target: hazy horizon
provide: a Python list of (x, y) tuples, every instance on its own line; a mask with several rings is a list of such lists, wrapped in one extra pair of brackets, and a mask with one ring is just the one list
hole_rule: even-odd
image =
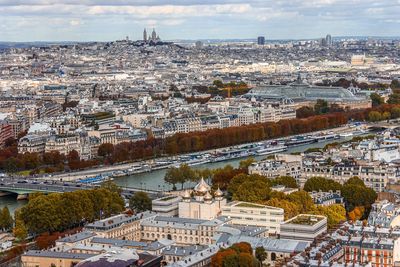
[(385, 0), (378, 2), (370, 0), (304, 0), (284, 0), (280, 1), (266, 0), (252, 0), (248, 1), (232, 0), (113, 0), (0, 0), (0, 37), (2, 41), (15, 42), (47, 41), (52, 42), (71, 40), (75, 42), (94, 41), (109, 41), (123, 38), (128, 35), (133, 40), (141, 39), (144, 27), (151, 31), (153, 26), (163, 40), (253, 39), (259, 36), (265, 36), (268, 40), (291, 39), (313, 39), (324, 36), (329, 33), (333, 36), (398, 36), (400, 23), (398, 16), (400, 9), (399, 0)]

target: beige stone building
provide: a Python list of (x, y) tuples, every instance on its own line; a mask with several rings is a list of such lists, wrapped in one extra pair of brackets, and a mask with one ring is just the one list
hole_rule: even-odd
[(111, 217), (101, 220), (96, 221), (87, 225), (86, 225), (85, 229), (94, 233), (99, 237), (120, 239), (129, 240), (140, 241), (141, 237), (140, 232), (140, 227), (141, 221), (147, 218), (156, 216), (155, 214), (150, 212), (145, 212), (137, 215), (122, 214)]

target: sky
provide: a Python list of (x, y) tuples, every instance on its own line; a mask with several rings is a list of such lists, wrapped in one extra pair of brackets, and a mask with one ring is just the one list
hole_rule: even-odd
[(144, 27), (150, 31), (155, 28), (161, 39), (167, 40), (186, 39), (218, 39), (255, 38), (262, 35), (269, 39), (301, 39), (322, 37), (329, 33), (333, 36), (400, 36), (400, 0), (224, 0), (62, 0), (0, 0), (0, 41), (108, 41), (122, 39), (128, 36), (132, 39), (141, 39)]

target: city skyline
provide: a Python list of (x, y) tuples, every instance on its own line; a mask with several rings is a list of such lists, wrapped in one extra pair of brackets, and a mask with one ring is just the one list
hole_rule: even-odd
[(124, 38), (127, 34), (133, 40), (142, 39), (144, 28), (156, 28), (163, 40), (188, 39), (236, 39), (257, 38), (257, 36), (265, 36), (267, 40), (274, 39), (311, 39), (325, 36), (329, 33), (333, 36), (398, 36), (398, 26), (400, 22), (396, 15), (400, 8), (398, 1), (390, 0), (377, 2), (373, 1), (314, 0), (310, 1), (260, 1), (220, 0), (216, 1), (200, 0), (183, 1), (179, 0), (171, 1), (156, 0), (146, 1), (129, 0), (109, 1), (105, 0), (97, 1), (92, 0), (78, 1), (70, 0), (28, 1), (22, 0), (18, 1), (0, 0), (0, 41), (106, 41)]

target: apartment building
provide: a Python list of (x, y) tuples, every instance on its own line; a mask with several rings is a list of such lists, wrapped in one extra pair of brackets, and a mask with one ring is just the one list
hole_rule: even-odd
[(347, 240), (342, 240), (342, 244), (344, 248), (344, 261), (349, 264), (356, 263), (371, 263), (373, 267), (391, 267), (398, 266), (394, 263), (400, 261), (400, 239), (377, 237), (350, 236)]
[(25, 152), (34, 153), (44, 153), (45, 151), (46, 142), (48, 137), (46, 136), (30, 134), (23, 137), (19, 140), (18, 145), (18, 152), (21, 153), (27, 153)]
[(81, 147), (81, 138), (79, 135), (75, 134), (67, 134), (63, 135), (53, 135), (48, 138), (45, 145), (45, 152), (58, 151), (62, 154), (67, 155), (72, 151), (74, 150), (78, 152), (80, 155)]

